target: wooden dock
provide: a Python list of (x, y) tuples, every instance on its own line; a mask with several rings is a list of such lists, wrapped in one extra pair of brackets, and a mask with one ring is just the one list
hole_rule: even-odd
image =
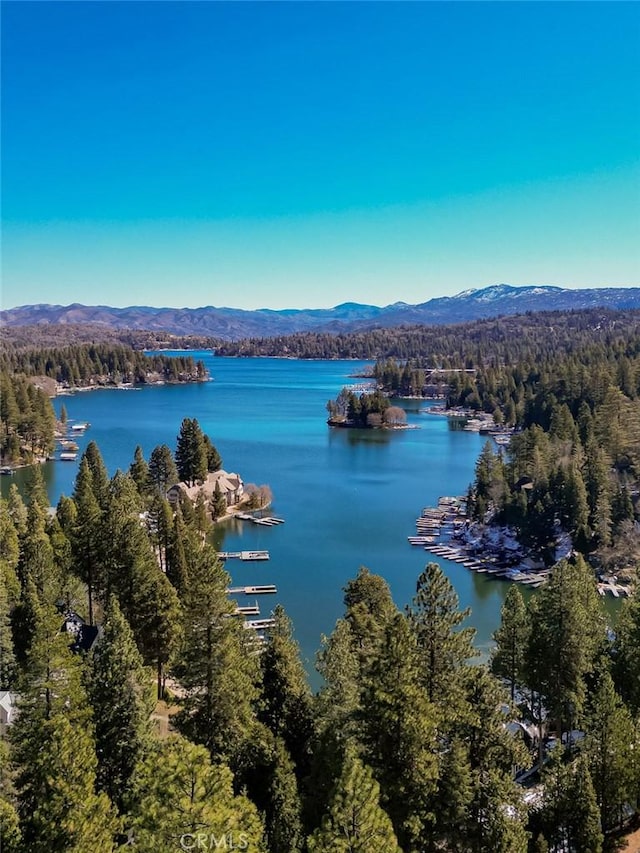
[(275, 526), (284, 523), (284, 519), (270, 516), (262, 517), (257, 517), (247, 513), (239, 512), (234, 514), (235, 519), (249, 521), (255, 524), (265, 526)]
[(217, 556), (222, 560), (233, 559), (239, 559), (243, 561), (260, 561), (269, 560), (270, 556), (268, 551), (239, 551), (237, 552), (218, 552)]
[(258, 630), (262, 630), (274, 626), (276, 621), (274, 618), (266, 618), (264, 619), (250, 620), (246, 620), (243, 624), (244, 628), (249, 629)]
[(254, 605), (241, 606), (237, 606), (235, 610), (229, 615), (236, 616), (244, 616), (253, 615), (260, 616), (260, 610), (257, 601)]
[(273, 594), (277, 593), (277, 587), (273, 584), (269, 584), (265, 585), (242, 586), (226, 588), (226, 594), (230, 595), (235, 594), (255, 595), (262, 594)]

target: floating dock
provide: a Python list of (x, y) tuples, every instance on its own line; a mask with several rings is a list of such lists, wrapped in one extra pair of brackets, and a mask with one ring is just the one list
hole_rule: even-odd
[[(467, 522), (466, 511), (466, 497), (439, 497), (438, 506), (424, 507), (416, 521), (416, 535), (407, 537), (409, 544), (413, 546), (420, 546), (437, 556), (462, 565), (469, 570), (495, 578), (501, 578), (537, 587), (545, 583), (549, 575), (549, 570), (542, 567), (538, 568), (527, 565), (527, 560), (517, 566), (488, 553), (477, 557), (477, 550), (462, 542), (458, 543), (459, 534)], [(607, 592), (613, 595), (624, 593), (619, 585), (615, 591), (608, 583), (602, 583), (599, 588), (601, 596)]]
[(284, 519), (270, 516), (262, 517), (258, 517), (242, 512), (235, 513), (233, 517), (242, 520), (249, 521), (255, 524), (265, 526), (275, 526), (284, 523)]
[(274, 626), (276, 621), (274, 618), (266, 618), (264, 619), (250, 620), (246, 620), (243, 624), (244, 628), (249, 629), (258, 630), (262, 630)]
[(226, 589), (226, 594), (243, 594), (248, 595), (269, 594), (273, 594), (277, 593), (277, 587), (273, 584), (266, 584), (268, 585), (246, 586), (231, 587)]
[(260, 615), (260, 610), (257, 602), (253, 605), (241, 606), (237, 606), (236, 610), (235, 610), (233, 615)]
[(260, 561), (269, 560), (270, 556), (268, 551), (239, 551), (237, 552), (218, 552), (217, 556), (222, 560), (233, 559), (239, 559), (243, 561)]

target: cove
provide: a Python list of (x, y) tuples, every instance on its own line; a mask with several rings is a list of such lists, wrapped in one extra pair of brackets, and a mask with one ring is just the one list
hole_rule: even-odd
[[(246, 482), (270, 485), (275, 499), (270, 512), (286, 521), (273, 529), (235, 520), (216, 527), (215, 542), (220, 551), (269, 550), (270, 561), (257, 563), (228, 562), (234, 585), (275, 583), (279, 593), (258, 599), (264, 617), (278, 601), (291, 617), (313, 686), (319, 685), (313, 662), (323, 634), (329, 634), (342, 613), (342, 589), (362, 564), (387, 579), (398, 607), (403, 607), (413, 597), (417, 576), (434, 556), (407, 543), (422, 507), (435, 504), (440, 495), (463, 495), (473, 477), (475, 462), (486, 438), (454, 428), (449, 419), (420, 413), (428, 402), (402, 400), (411, 429), (396, 432), (328, 428), (325, 405), (345, 385), (362, 381), (350, 378), (368, 363), (360, 361), (305, 361), (264, 358), (216, 358), (209, 352), (195, 352), (205, 363), (214, 381), (200, 384), (144, 387), (139, 390), (101, 390), (60, 397), (53, 401), (58, 413), (63, 402), (71, 419), (92, 424), (79, 440), (80, 454), (90, 440), (97, 441), (110, 475), (129, 466), (138, 443), (147, 458), (154, 447), (165, 442), (173, 451), (182, 418), (194, 416), (219, 450), (226, 470), (239, 472)], [(508, 584), (483, 577), (445, 559), (437, 559), (458, 592), (461, 607), (473, 608), (468, 623), (477, 628), (476, 645), (485, 655), (498, 622)], [(42, 466), (51, 504), (72, 491), (78, 463), (54, 462)], [(4, 496), (12, 482), (24, 484), (24, 470), (0, 479)]]

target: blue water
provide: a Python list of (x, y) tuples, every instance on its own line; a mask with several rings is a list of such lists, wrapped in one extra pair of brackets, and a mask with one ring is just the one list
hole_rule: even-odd
[[(157, 386), (128, 391), (104, 390), (61, 397), (53, 402), (58, 413), (63, 401), (70, 419), (89, 422), (91, 427), (78, 441), (81, 451), (91, 439), (97, 441), (110, 473), (129, 466), (138, 443), (147, 457), (155, 446), (164, 442), (174, 449), (182, 417), (196, 417), (222, 455), (224, 469), (240, 473), (246, 483), (268, 484), (275, 495), (271, 513), (285, 519), (285, 524), (268, 529), (237, 521), (218, 526), (217, 545), (226, 550), (269, 549), (269, 563), (227, 563), (235, 584), (275, 583), (279, 594), (259, 598), (263, 617), (279, 601), (293, 620), (307, 669), (311, 670), (322, 634), (329, 634), (342, 612), (342, 589), (362, 564), (387, 578), (398, 606), (404, 606), (414, 594), (416, 577), (433, 556), (407, 543), (407, 536), (415, 533), (415, 519), (423, 506), (436, 503), (439, 495), (462, 495), (473, 477), (475, 462), (485, 439), (474, 433), (452, 429), (448, 419), (418, 412), (426, 404), (404, 400), (409, 423), (419, 428), (398, 432), (328, 429), (325, 405), (344, 385), (360, 381), (349, 377), (366, 362), (215, 358), (209, 353), (196, 353), (206, 362), (214, 381), (196, 385)], [(438, 559), (459, 594), (461, 605), (473, 608), (469, 623), (477, 628), (477, 645), (485, 651), (499, 620), (499, 612), (508, 585), (474, 574), (457, 564)], [(71, 494), (77, 463), (54, 462), (43, 466), (52, 505), (62, 493)], [(2, 477), (3, 495), (12, 481), (22, 483), (21, 471), (12, 478)]]

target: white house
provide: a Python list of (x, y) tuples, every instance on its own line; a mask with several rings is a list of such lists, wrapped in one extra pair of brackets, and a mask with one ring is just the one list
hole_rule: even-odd
[(14, 721), (17, 710), (16, 706), (18, 697), (17, 694), (5, 690), (0, 692), (0, 735), (4, 735), (7, 729)]

